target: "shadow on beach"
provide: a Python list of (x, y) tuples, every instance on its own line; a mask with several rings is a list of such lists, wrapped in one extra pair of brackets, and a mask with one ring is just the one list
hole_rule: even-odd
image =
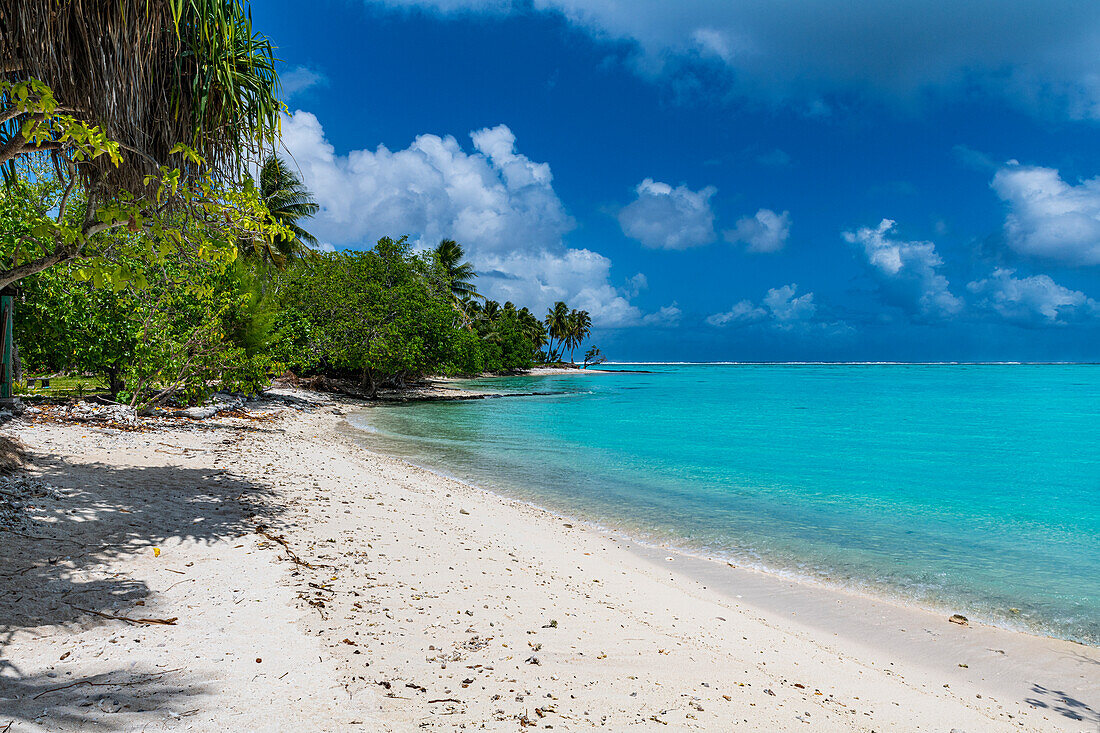
[[(111, 668), (87, 678), (64, 674), (62, 661), (57, 672), (29, 672), (8, 652), (14, 638), (48, 634), (63, 628), (78, 631), (109, 623), (122, 629), (126, 622), (99, 616), (155, 617), (143, 602), (156, 592), (143, 581), (128, 577), (111, 562), (151, 551), (154, 546), (185, 540), (207, 543), (255, 531), (251, 518), (270, 495), (270, 489), (233, 478), (224, 471), (174, 466), (146, 467), (114, 467), (100, 463), (74, 463), (52, 456), (36, 456), (32, 475), (56, 491), (28, 500), (23, 517), (0, 527), (0, 724), (41, 719), (49, 727), (78, 727), (92, 722), (100, 728), (130, 728), (135, 722), (132, 713), (156, 710), (158, 718), (184, 716), (199, 706), (196, 697), (206, 693), (203, 682), (188, 679), (187, 672), (113, 663)], [(262, 510), (269, 517), (278, 510), (266, 505)]]
[[(1088, 704), (1071, 696), (1062, 690), (1048, 688), (1035, 682), (1031, 687), (1032, 696), (1026, 698), (1024, 702), (1037, 708), (1049, 710), (1063, 717), (1076, 721), (1088, 721), (1100, 727), (1100, 712)], [(1094, 663), (1090, 658), (1089, 662)]]

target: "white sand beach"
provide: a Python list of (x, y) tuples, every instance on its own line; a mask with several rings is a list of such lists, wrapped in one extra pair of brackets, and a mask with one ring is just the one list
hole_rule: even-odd
[(180, 420), (157, 430), (131, 431), (33, 417), (9, 422), (2, 433), (19, 438), (34, 458), (30, 471), (46, 488), (29, 489), (21, 520), (0, 530), (0, 731), (134, 730), (257, 731), (569, 730), (952, 731), (1096, 731), (1100, 704), (1100, 649), (996, 628), (952, 624), (946, 616), (652, 548), (362, 449), (348, 435), (343, 415), (357, 404), (313, 393), (284, 391), (290, 403), (270, 399), (206, 421)]

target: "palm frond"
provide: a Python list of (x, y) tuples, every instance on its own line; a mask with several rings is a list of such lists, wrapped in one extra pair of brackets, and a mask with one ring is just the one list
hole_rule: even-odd
[[(313, 251), (310, 247), (318, 244), (317, 238), (298, 224), (301, 219), (310, 218), (318, 212), (320, 207), (313, 199), (312, 193), (304, 185), (295, 172), (278, 155), (271, 155), (264, 162), (259, 174), (259, 188), (261, 197), (274, 219), (294, 233), (293, 239), (279, 238), (277, 243), (285, 260), (306, 256)], [(266, 252), (260, 251), (260, 257), (266, 257)]]

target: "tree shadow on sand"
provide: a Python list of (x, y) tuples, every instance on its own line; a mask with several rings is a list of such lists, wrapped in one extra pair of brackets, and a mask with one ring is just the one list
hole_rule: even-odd
[(1066, 718), (1076, 721), (1088, 721), (1095, 724), (1100, 724), (1100, 713), (1088, 704), (1071, 696), (1062, 690), (1052, 689), (1036, 683), (1032, 685), (1031, 689), (1033, 696), (1025, 699), (1026, 703), (1035, 707), (1050, 710)]
[(108, 729), (142, 727), (133, 714), (154, 711), (158, 720), (186, 715), (200, 706), (196, 698), (206, 693), (204, 683), (188, 678), (186, 670), (147, 669), (133, 663), (84, 678), (53, 672), (30, 673), (7, 653), (14, 637), (49, 633), (51, 627), (86, 629), (99, 625), (124, 623), (97, 615), (142, 616), (142, 602), (155, 593), (144, 581), (120, 575), (110, 562), (171, 542), (186, 540), (208, 543), (253, 532), (257, 525), (250, 519), (261, 511), (266, 518), (277, 514), (270, 488), (237, 479), (224, 471), (182, 466), (114, 467), (105, 464), (73, 463), (54, 457), (40, 457), (35, 461), (37, 478), (57, 490), (28, 502), (23, 519), (0, 528), (0, 731), (9, 721), (42, 722), (47, 729), (91, 724)]
[(101, 730), (136, 730), (151, 722), (150, 718), (161, 722), (187, 718), (201, 708), (201, 699), (208, 691), (207, 685), (200, 683), (181, 683), (178, 677), (163, 670), (128, 669), (102, 674), (75, 678), (55, 679), (40, 675), (25, 677), (0, 677), (0, 698), (4, 699), (3, 711), (0, 715), (0, 731), (7, 724), (20, 721), (39, 724), (45, 730), (74, 729), (91, 726)]

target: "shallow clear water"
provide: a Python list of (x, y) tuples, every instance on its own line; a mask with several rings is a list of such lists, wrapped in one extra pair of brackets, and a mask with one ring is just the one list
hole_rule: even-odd
[(490, 391), (550, 391), (553, 395), (371, 408), (351, 417), (367, 446), (394, 453), (484, 487), (627, 532), (644, 539), (963, 612), (974, 618), (1100, 645), (1100, 366), (1076, 365), (648, 365), (649, 373), (543, 376), (472, 380), (462, 386)]

